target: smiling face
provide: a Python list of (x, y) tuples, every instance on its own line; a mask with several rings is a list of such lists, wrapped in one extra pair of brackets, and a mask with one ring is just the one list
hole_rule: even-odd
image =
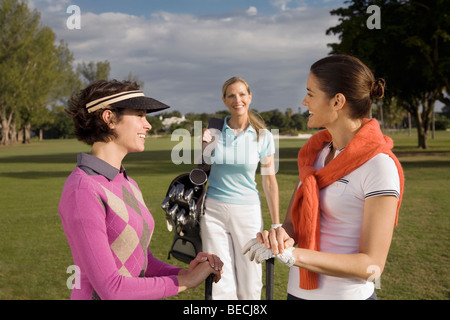
[(248, 111), (250, 105), (252, 100), (252, 96), (247, 87), (244, 83), (238, 81), (228, 86), (224, 94), (223, 101), (228, 108), (232, 116), (238, 116), (247, 115)]
[(311, 72), (308, 77), (307, 84), (307, 94), (304, 99), (302, 103), (304, 106), (308, 107), (309, 112), (308, 127), (313, 128), (327, 127), (333, 123), (337, 118), (337, 114), (335, 108), (333, 108), (335, 102), (335, 98), (329, 98), (325, 92), (320, 89), (318, 80)]
[(146, 110), (125, 109), (120, 121), (116, 123), (114, 129), (117, 135), (117, 138), (113, 140), (119, 149), (126, 154), (133, 152), (139, 152), (144, 151), (145, 146), (145, 139), (148, 131), (150, 131), (152, 127), (146, 118)]

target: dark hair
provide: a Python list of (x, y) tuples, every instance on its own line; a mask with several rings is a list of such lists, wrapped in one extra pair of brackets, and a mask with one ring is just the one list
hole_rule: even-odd
[[(85, 105), (92, 101), (108, 96), (127, 91), (139, 90), (139, 86), (134, 82), (125, 81), (121, 82), (114, 80), (108, 81), (104, 80), (100, 80), (92, 83), (87, 87), (79, 92), (72, 95), (67, 112), (72, 117), (75, 128), (75, 134), (79, 140), (91, 145), (95, 142), (107, 142), (116, 137), (116, 133), (110, 127), (102, 118), (102, 114), (105, 109), (100, 109), (89, 114)], [(123, 109), (110, 107), (108, 110), (114, 111), (116, 121), (119, 122), (123, 114)]]
[(370, 111), (374, 98), (381, 98), (384, 96), (385, 84), (385, 80), (381, 78), (375, 79), (371, 70), (357, 58), (347, 55), (332, 55), (315, 62), (311, 67), (311, 72), (317, 79), (319, 83), (320, 89), (326, 93), (330, 99), (339, 93), (344, 95), (350, 108), (350, 117), (357, 119), (367, 117)]

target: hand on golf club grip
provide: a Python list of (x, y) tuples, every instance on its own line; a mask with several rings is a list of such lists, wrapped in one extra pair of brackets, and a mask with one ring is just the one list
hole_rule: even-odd
[(211, 268), (212, 268), (216, 271), (221, 271), (223, 266), (223, 263), (220, 258), (216, 255), (208, 253), (202, 252), (201, 252), (197, 254), (196, 258), (191, 261), (189, 266), (189, 270), (193, 269), (200, 263), (207, 261), (209, 262)]
[(295, 243), (295, 240), (289, 236), (289, 235), (282, 226), (275, 229), (271, 228), (270, 230), (265, 230), (261, 233), (258, 233), (256, 238), (259, 243), (264, 243), (265, 247), (272, 250), (275, 255), (283, 253), (286, 248), (293, 247)]
[(212, 141), (212, 138), (211, 133), (209, 129), (205, 128), (203, 133), (202, 140), (203, 142), (207, 142), (208, 143)]
[(212, 274), (214, 275), (213, 280), (216, 283), (220, 280), (222, 272), (223, 263), (219, 257), (217, 255), (203, 252), (199, 252), (195, 259), (191, 261), (189, 268), (189, 272), (191, 272), (191, 270), (196, 270), (196, 269), (199, 265), (200, 264), (209, 264), (209, 267), (213, 269), (215, 271), (213, 272), (209, 271), (206, 275), (207, 278), (211, 273)]
[(285, 248), (283, 252), (276, 255), (273, 253), (271, 249), (266, 248), (265, 244), (260, 242), (258, 239), (254, 238), (249, 241), (242, 249), (242, 254), (249, 254), (249, 260), (257, 263), (261, 263), (264, 261), (274, 257), (279, 261), (284, 264), (290, 267), (294, 265), (295, 259), (292, 253), (295, 248), (293, 247)]
[(214, 275), (213, 280), (216, 284), (221, 278), (223, 262), (215, 255), (210, 254), (206, 253), (199, 253), (196, 258), (192, 260), (189, 266), (189, 270), (184, 269), (180, 271), (178, 277), (179, 292), (183, 291), (187, 289), (194, 288), (204, 282), (212, 273), (213, 277)]
[(178, 277), (178, 282), (179, 292), (189, 289), (194, 288), (203, 283), (212, 273), (213, 277), (213, 281), (217, 283), (220, 280), (222, 271), (217, 271), (211, 267), (208, 261), (204, 261), (196, 265), (194, 269), (184, 270), (178, 274), (177, 279)]
[(271, 250), (266, 248), (264, 244), (259, 242), (258, 239), (254, 238), (249, 241), (242, 249), (242, 254), (244, 255), (248, 253), (248, 257), (250, 261), (255, 261), (256, 263), (260, 263), (265, 260), (272, 258), (274, 256)]

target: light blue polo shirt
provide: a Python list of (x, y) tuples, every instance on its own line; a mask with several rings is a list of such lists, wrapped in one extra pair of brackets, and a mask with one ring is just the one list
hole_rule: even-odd
[(236, 136), (234, 130), (229, 127), (227, 123), (231, 116), (225, 117), (225, 119), (219, 139), (211, 158), (211, 169), (209, 179), (209, 185), (207, 191), (207, 196), (220, 201), (228, 203), (239, 204), (260, 205), (259, 193), (256, 186), (255, 175), (259, 162), (262, 158), (275, 153), (275, 148), (274, 139), (272, 133), (266, 129), (261, 130), (260, 138), (257, 142), (257, 135), (255, 130), (251, 125), (242, 133)]

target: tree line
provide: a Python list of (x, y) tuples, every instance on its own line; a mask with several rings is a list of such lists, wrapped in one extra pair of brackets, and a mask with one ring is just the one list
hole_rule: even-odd
[[(400, 107), (408, 112), (416, 124), (418, 136), (418, 148), (427, 149), (427, 138), (435, 116), (434, 111), (436, 102), (440, 101), (445, 105), (444, 110), (448, 110), (450, 103), (450, 0), (397, 0), (369, 1), (355, 0), (346, 2), (350, 6), (332, 10), (331, 14), (339, 17), (339, 24), (328, 29), (325, 33), (338, 35), (341, 42), (330, 44), (332, 54), (337, 53), (351, 54), (361, 59), (374, 73), (378, 77), (385, 78), (387, 85), (386, 98), (381, 106), (384, 114), (390, 114), (395, 108)], [(372, 4), (380, 9), (379, 28), (369, 29), (365, 25), (368, 18), (367, 10)]]
[[(0, 109), (1, 145), (9, 145), (16, 142), (29, 143), (33, 131), (37, 131), (42, 139), (44, 132), (48, 132), (52, 137), (71, 137), (71, 125), (68, 121), (64, 111), (73, 92), (78, 90), (95, 80), (108, 78), (111, 67), (108, 61), (80, 63), (74, 68), (74, 58), (67, 45), (63, 40), (57, 42), (54, 32), (48, 27), (40, 25), (40, 13), (36, 10), (30, 10), (26, 2), (15, 0), (1, 0), (0, 5)], [(127, 79), (140, 81), (130, 73)]]
[[(339, 24), (326, 30), (327, 34), (338, 35), (340, 42), (329, 44), (330, 54), (341, 53), (355, 55), (371, 68), (377, 77), (384, 77), (387, 82), (386, 98), (374, 107), (372, 115), (379, 120), (383, 128), (406, 128), (411, 125), (417, 128), (419, 148), (427, 148), (427, 137), (431, 128), (444, 129), (449, 128), (450, 110), (450, 0), (381, 0), (373, 1), (355, 0), (345, 2), (349, 6), (333, 10), (331, 14), (339, 17)], [(64, 111), (72, 93), (99, 79), (108, 79), (111, 67), (108, 61), (80, 63), (74, 68), (74, 58), (64, 41), (56, 42), (56, 36), (50, 28), (40, 26), (40, 13), (29, 9), (26, 2), (15, 0), (1, 0), (0, 5), (0, 105), (1, 146), (18, 142), (29, 143), (33, 132), (43, 138), (70, 138), (74, 136), (72, 122)], [(259, 113), (269, 128), (278, 128), (282, 134), (306, 131), (306, 115), (287, 108), (285, 112), (275, 109)], [(181, 127), (189, 129), (195, 121), (202, 121), (205, 127), (211, 116), (226, 116), (227, 110), (209, 114), (185, 114), (186, 121), (169, 128), (168, 132)], [(182, 114), (176, 111), (171, 113), (162, 113), (148, 117), (154, 134), (168, 131), (162, 125), (162, 119)], [(373, 4), (380, 8), (379, 28), (370, 29), (365, 25), (368, 17), (367, 8)], [(445, 105), (441, 114), (434, 112), (437, 100)], [(130, 73), (125, 79), (143, 83)]]

